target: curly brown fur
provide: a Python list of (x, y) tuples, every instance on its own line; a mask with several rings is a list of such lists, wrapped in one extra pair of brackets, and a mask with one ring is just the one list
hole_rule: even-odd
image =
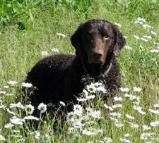
[(117, 57), (121, 49), (125, 44), (125, 40), (120, 32), (116, 26), (109, 22), (104, 20), (90, 20), (85, 23), (80, 25), (71, 38), (71, 42), (74, 47), (76, 51), (76, 55), (63, 55), (65, 54), (54, 55), (43, 59), (36, 64), (28, 74), (26, 81), (32, 83), (34, 87), (34, 91), (28, 93), (31, 102), (36, 108), (40, 102), (47, 104), (51, 102), (51, 104), (58, 105), (60, 101), (67, 103), (73, 102), (74, 104), (76, 101), (76, 99), (82, 91), (84, 87), (84, 83), (82, 82), (82, 78), (88, 75), (96, 81), (100, 81), (104, 83), (105, 87), (109, 92), (109, 95), (112, 96), (119, 89), (120, 85), (120, 79), (119, 66), (117, 62)]

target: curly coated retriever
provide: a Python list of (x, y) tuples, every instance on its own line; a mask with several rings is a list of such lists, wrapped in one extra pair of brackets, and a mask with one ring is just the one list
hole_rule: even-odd
[(30, 92), (28, 91), (30, 95), (30, 100), (35, 107), (36, 107), (42, 102), (46, 104), (51, 103), (56, 106), (61, 101), (68, 103), (72, 102), (75, 103), (76, 101), (76, 97), (80, 96), (79, 93), (81, 93), (84, 87), (83, 78), (91, 77), (95, 81), (100, 81), (104, 83), (105, 87), (108, 91), (109, 96), (114, 95), (118, 90), (120, 86), (120, 79), (119, 66), (117, 62), (117, 58), (121, 49), (125, 44), (125, 40), (122, 34), (115, 25), (107, 21), (103, 20), (90, 20), (80, 25), (71, 38), (71, 42), (74, 47), (76, 51), (76, 55), (66, 55), (62, 54), (50, 56), (43, 59), (36, 64), (28, 74), (26, 81), (33, 84), (34, 90)]

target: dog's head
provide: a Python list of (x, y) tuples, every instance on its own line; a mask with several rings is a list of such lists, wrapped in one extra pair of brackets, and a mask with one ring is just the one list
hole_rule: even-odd
[(92, 20), (80, 25), (71, 38), (72, 45), (74, 46), (76, 50), (76, 54), (81, 56), (85, 58), (83, 59), (86, 59), (88, 64), (92, 65), (96, 64), (103, 65), (106, 63), (107, 63), (108, 57), (110, 55), (118, 56), (121, 49), (125, 44), (125, 40), (122, 34), (118, 29), (116, 26), (109, 22), (104, 20)]

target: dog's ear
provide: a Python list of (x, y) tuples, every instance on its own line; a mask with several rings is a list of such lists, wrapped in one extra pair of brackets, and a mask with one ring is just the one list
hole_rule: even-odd
[(120, 51), (124, 46), (126, 43), (125, 39), (122, 34), (119, 30), (115, 25), (113, 25), (113, 29), (115, 33), (115, 43), (114, 47), (113, 52), (116, 57), (119, 56)]
[(81, 24), (71, 37), (71, 42), (74, 47), (76, 50), (76, 51), (77, 56), (80, 52), (81, 48), (81, 37), (83, 26), (83, 24)]

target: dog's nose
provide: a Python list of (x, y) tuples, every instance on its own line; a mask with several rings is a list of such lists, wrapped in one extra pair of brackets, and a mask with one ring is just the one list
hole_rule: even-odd
[(91, 64), (104, 64), (105, 60), (105, 57), (103, 51), (99, 50), (93, 50), (88, 56), (88, 62)]
[(98, 51), (99, 52), (95, 51), (97, 52), (93, 52), (92, 55), (94, 59), (100, 59), (98, 58), (102, 57), (103, 54), (102, 53)]

